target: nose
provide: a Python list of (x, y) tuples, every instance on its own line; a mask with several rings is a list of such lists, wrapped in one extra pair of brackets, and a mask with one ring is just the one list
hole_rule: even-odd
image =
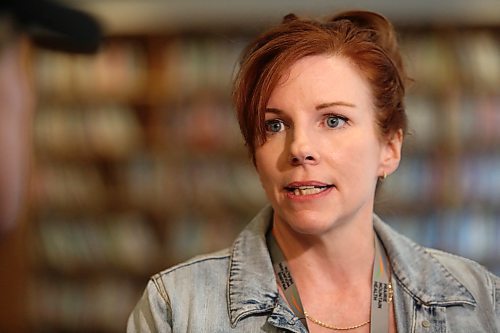
[(320, 159), (319, 154), (316, 148), (316, 143), (313, 137), (304, 131), (298, 130), (293, 130), (290, 146), (290, 153), (289, 160), (292, 165), (306, 165), (304, 164), (314, 165), (318, 163)]

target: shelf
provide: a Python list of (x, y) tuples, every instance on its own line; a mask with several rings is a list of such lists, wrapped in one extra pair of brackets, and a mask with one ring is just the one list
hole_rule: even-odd
[(71, 218), (54, 215), (47, 215), (37, 222), (36, 234), (38, 242), (34, 258), (43, 265), (47, 266), (54, 270), (71, 275), (79, 271), (86, 271), (103, 269), (104, 273), (111, 270), (122, 271), (137, 274), (148, 271), (157, 266), (160, 257), (161, 249), (160, 241), (156, 235), (154, 230), (141, 215), (134, 213), (126, 214), (122, 213), (114, 215), (96, 215), (94, 219), (82, 216)]
[(132, 309), (131, 305), (140, 297), (142, 290), (125, 278), (94, 279), (83, 284), (69, 280), (63, 281), (52, 281), (41, 278), (29, 285), (30, 305), (29, 314), (32, 330), (39, 332), (116, 332), (123, 331), (129, 314)]
[[(257, 175), (244, 146), (230, 101), (230, 82), (238, 56), (247, 38), (246, 33), (219, 30), (220, 34), (204, 31), (112, 37), (95, 58), (57, 55), (49, 52), (35, 53), (39, 75), (40, 102), (35, 121), (36, 152), (33, 175), (34, 202), (30, 214), (30, 244), (36, 244), (32, 254), (31, 321), (35, 332), (87, 331), (111, 333), (123, 331), (123, 319), (135, 303), (148, 275), (191, 256), (229, 246), (237, 234), (266, 201)], [(416, 80), (406, 100), (410, 126), (400, 169), (383, 183), (377, 198), (377, 212), (399, 230), (425, 245), (434, 246), (476, 259), (495, 270), (500, 264), (500, 249), (494, 240), (500, 238), (500, 193), (500, 135), (494, 125), (498, 123), (500, 54), (500, 44), (494, 27), (452, 30), (420, 26), (419, 30), (410, 27), (401, 42), (412, 66), (410, 75)], [(120, 298), (119, 289), (124, 287), (124, 297)]]

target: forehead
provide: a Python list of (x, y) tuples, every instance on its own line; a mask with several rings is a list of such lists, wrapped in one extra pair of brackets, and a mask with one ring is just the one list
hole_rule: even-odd
[(277, 84), (274, 88), (270, 96), (268, 104), (290, 100), (303, 100), (315, 99), (316, 103), (332, 102), (328, 99), (340, 99), (350, 102), (356, 101), (358, 105), (364, 99), (366, 103), (371, 103), (371, 91), (368, 82), (359, 69), (348, 59), (344, 57), (333, 55), (315, 55), (302, 58), (293, 63), (288, 69), (283, 72)]

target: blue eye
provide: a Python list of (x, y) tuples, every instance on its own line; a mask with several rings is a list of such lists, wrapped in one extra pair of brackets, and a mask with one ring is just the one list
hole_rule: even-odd
[(267, 132), (273, 133), (277, 133), (282, 131), (283, 130), (284, 130), (284, 122), (278, 119), (272, 119), (274, 120), (269, 120), (265, 121), (265, 127)]
[(340, 116), (334, 115), (328, 115), (325, 121), (326, 126), (330, 127), (331, 128), (336, 128), (340, 127), (344, 125), (346, 121), (346, 119)]

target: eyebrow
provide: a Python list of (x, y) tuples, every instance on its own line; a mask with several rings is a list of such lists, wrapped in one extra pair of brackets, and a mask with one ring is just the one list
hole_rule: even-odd
[(357, 107), (354, 104), (346, 102), (341, 102), (341, 101), (339, 102), (323, 103), (316, 106), (316, 110), (319, 110), (327, 108), (334, 106), (341, 106), (346, 107), (353, 108)]
[[(319, 111), (320, 110), (325, 109), (331, 107), (341, 106), (344, 107), (354, 108), (357, 106), (354, 104), (346, 102), (340, 102), (342, 101), (339, 102), (323, 103), (316, 106), (315, 109)], [(266, 113), (281, 114), (283, 113), (283, 111), (279, 109), (275, 108), (266, 108), (265, 111)]]

